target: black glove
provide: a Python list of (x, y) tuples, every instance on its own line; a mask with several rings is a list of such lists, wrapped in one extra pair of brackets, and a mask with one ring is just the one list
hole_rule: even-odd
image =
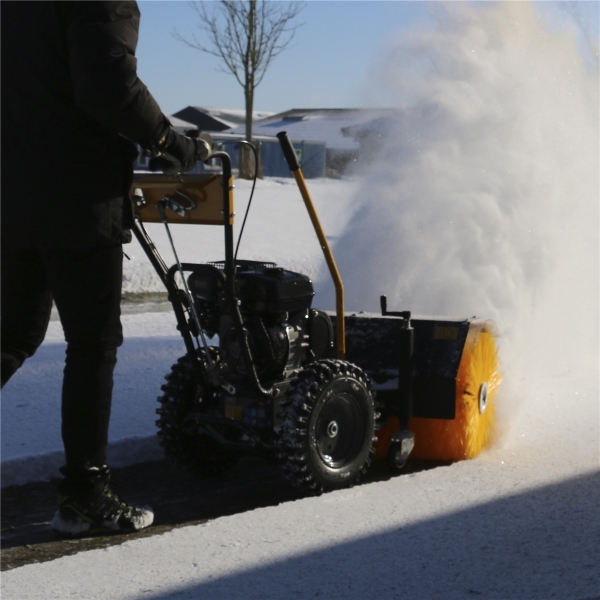
[(212, 150), (212, 140), (209, 135), (202, 133), (197, 139), (182, 135), (169, 128), (166, 136), (159, 146), (154, 149), (155, 155), (150, 161), (149, 166), (151, 171), (161, 170), (166, 174), (170, 175), (184, 173), (192, 169), (198, 160), (202, 161), (206, 160), (210, 157)]

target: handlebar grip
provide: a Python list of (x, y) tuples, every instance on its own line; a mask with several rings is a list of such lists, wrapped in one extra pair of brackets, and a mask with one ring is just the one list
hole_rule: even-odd
[(291, 171), (296, 171), (300, 169), (298, 159), (291, 141), (286, 131), (283, 131), (277, 134), (285, 159)]

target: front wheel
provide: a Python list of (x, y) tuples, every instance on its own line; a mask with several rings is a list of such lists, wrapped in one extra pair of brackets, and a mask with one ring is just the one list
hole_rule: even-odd
[(294, 485), (312, 493), (318, 494), (350, 486), (357, 482), (368, 466), (374, 435), (375, 414), (369, 379), (363, 371), (351, 363), (338, 360), (322, 360), (308, 366), (301, 371), (288, 392), (278, 426), (281, 468), (284, 475)]

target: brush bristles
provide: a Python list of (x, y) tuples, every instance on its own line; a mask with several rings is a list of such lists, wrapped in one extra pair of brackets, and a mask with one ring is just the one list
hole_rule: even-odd
[[(494, 399), (498, 391), (501, 380), (499, 364), (494, 337), (491, 333), (481, 332), (474, 342), (467, 341), (458, 371), (456, 391), (456, 415), (454, 420), (426, 419), (414, 418), (411, 422), (411, 428), (415, 433), (415, 446), (410, 457), (425, 460), (455, 461), (473, 458), (492, 442), (495, 431), (495, 410)], [(479, 407), (479, 393), (483, 382), (487, 383), (488, 389), (486, 410), (481, 414)]]

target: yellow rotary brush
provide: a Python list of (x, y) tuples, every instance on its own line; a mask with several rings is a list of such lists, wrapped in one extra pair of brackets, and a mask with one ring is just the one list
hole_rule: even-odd
[(495, 433), (495, 410), (494, 399), (497, 393), (502, 379), (494, 334), (485, 331), (469, 333), (459, 368), (456, 386), (456, 415), (454, 420), (412, 418), (411, 427), (415, 434), (415, 446), (410, 458), (426, 460), (454, 461), (476, 457), (492, 440)]

